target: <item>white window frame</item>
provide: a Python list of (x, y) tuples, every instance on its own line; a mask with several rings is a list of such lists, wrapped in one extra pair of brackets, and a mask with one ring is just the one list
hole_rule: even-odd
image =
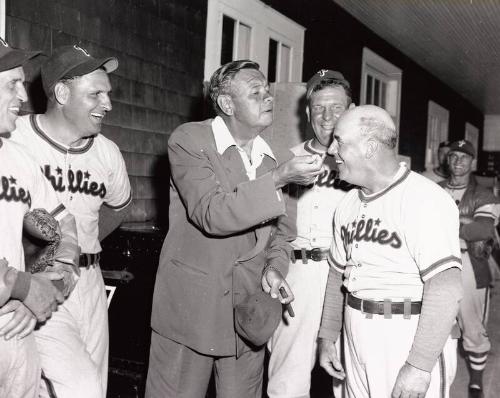
[[(213, 73), (220, 65), (223, 14), (252, 28), (250, 51), (250, 59), (258, 63), (263, 71), (267, 74), (268, 66), (269, 39), (272, 38), (290, 47), (291, 51), (290, 74), (289, 81), (302, 81), (303, 52), (305, 28), (259, 0), (208, 0), (204, 80), (208, 81)], [(279, 65), (277, 65), (277, 79), (279, 75)], [(233, 44), (237, 46), (236, 39)]]
[(0, 36), (5, 39), (6, 29), (6, 7), (5, 0), (0, 0)]
[(430, 99), (428, 106), (428, 111), (427, 132), (426, 141), (425, 164), (426, 170), (430, 170), (433, 168), (438, 166), (438, 162), (437, 155), (439, 144), (444, 141), (448, 140), (449, 134), (449, 110), (443, 107)]
[(370, 72), (384, 78), (382, 79), (387, 83), (386, 100), (386, 109), (393, 119), (397, 129), (399, 129), (400, 117), (400, 105), (402, 82), (402, 70), (386, 60), (365, 46), (363, 49), (362, 64), (360, 100), (360, 104), (363, 105), (366, 103), (365, 93), (366, 94), (367, 78), (368, 72)]

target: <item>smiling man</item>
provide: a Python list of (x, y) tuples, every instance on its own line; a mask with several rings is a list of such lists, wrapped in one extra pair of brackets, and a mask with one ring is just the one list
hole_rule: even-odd
[[(290, 229), (287, 225), (286, 204), (280, 188), (291, 182), (309, 184), (322, 172), (322, 161), (319, 155), (296, 157), (281, 164), (260, 134), (273, 120), (273, 99), (266, 79), (254, 61), (238, 60), (223, 65), (212, 75), (209, 88), (210, 99), (217, 114), (216, 118), (181, 125), (171, 135), (168, 145), (171, 174), (170, 187), (169, 230), (162, 248), (155, 286), (152, 315), (152, 334), (146, 392), (147, 398), (205, 398), (210, 376), (214, 373), (218, 397), (261, 398), (263, 375), (264, 345), (277, 324), (265, 328), (266, 332), (256, 341), (236, 327), (235, 308), (246, 302), (246, 298), (258, 293), (277, 298), (281, 287), (286, 294), (281, 297), (282, 303), (289, 303), (294, 297), (285, 280), (289, 259)], [(258, 307), (265, 313), (267, 306)], [(282, 311), (278, 308), (277, 322)]]
[[(37, 330), (36, 337), (45, 376), (59, 397), (81, 397), (104, 398), (106, 394), (108, 362), (108, 332), (107, 301), (103, 278), (99, 267), (100, 239), (119, 225), (126, 213), (126, 208), (131, 200), (131, 191), (124, 161), (118, 147), (111, 141), (100, 134), (104, 117), (112, 108), (109, 96), (111, 87), (108, 75), (119, 66), (116, 58), (96, 59), (81, 47), (72, 45), (57, 48), (42, 66), (42, 77), (43, 87), (48, 99), (47, 113), (38, 115), (27, 115), (19, 118), (11, 139), (20, 143), (35, 160), (55, 190), (60, 200), (76, 219), (78, 234), (78, 243), (81, 249), (80, 264), (81, 277), (74, 291), (49, 321)], [(103, 204), (108, 207), (105, 224), (101, 222)]]
[(460, 309), (458, 318), (460, 328), (462, 332), (462, 342), (470, 372), (469, 392), (471, 398), (479, 398), (483, 396), (482, 376), (491, 346), (486, 329), (488, 317), (490, 284), (492, 280), (488, 260), (491, 254), (495, 238), (495, 233), (494, 229), (499, 216), (499, 198), (495, 197), (491, 191), (478, 184), (472, 173), (473, 164), (475, 160), (475, 149), (469, 141), (462, 140), (451, 143), (448, 158), (450, 177), (439, 184), (451, 195), (459, 208), (460, 218), (460, 239), (463, 269), (463, 275), (464, 297), (460, 304)]
[(339, 118), (351, 105), (351, 93), (349, 83), (339, 71), (322, 69), (315, 73), (306, 84), (306, 94), (307, 106), (305, 110), (309, 122), (314, 132), (314, 137), (292, 148), (292, 152), (299, 156), (315, 154), (324, 157), (324, 171), (317, 179), (313, 185), (305, 186), (290, 184), (286, 189), (287, 197), (297, 208), (297, 216), (295, 222), (297, 230), (297, 238), (292, 242), (293, 254), (290, 264), (287, 279), (295, 298), (293, 305), (295, 316), (292, 320), (287, 312), (267, 345), (271, 353), (269, 363), (269, 379), (267, 391), (270, 398), (308, 398), (311, 385), (311, 371), (316, 361), (317, 341), (329, 268), (327, 257), (333, 234), (332, 226), (334, 210), (347, 191), (348, 185), (338, 179), (338, 172), (334, 157), (327, 155), (326, 151), (332, 142), (336, 124)]
[[(330, 267), (320, 337), (320, 363), (333, 377), (346, 378), (346, 395), (351, 398), (388, 397), (396, 398), (441, 397), (449, 391), (449, 379), (446, 374), (456, 357), (456, 346), (449, 337), (461, 297), (460, 252), (458, 238), (458, 213), (455, 205), (446, 193), (430, 180), (411, 171), (397, 160), (397, 146), (398, 136), (392, 119), (386, 111), (376, 106), (366, 105), (347, 111), (338, 121), (334, 134), (334, 142), (328, 151), (336, 157), (340, 178), (359, 187), (348, 192), (337, 207), (334, 218), (334, 237), (329, 256)], [(338, 358), (334, 343), (338, 337), (342, 324), (343, 285), (347, 292), (344, 314), (345, 371)]]

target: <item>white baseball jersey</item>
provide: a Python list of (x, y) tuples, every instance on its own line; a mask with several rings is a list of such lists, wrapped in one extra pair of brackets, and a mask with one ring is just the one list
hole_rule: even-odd
[[(333, 214), (336, 207), (340, 200), (345, 196), (346, 192), (338, 187), (339, 182), (336, 178), (338, 174), (337, 166), (333, 157), (327, 156), (324, 163), (325, 170), (317, 179), (313, 186), (304, 187), (296, 185), (291, 186), (290, 191), (290, 196), (297, 200), (297, 237), (292, 243), (293, 249), (329, 248), (331, 244), (333, 235)], [(300, 144), (290, 150), (297, 156), (302, 156), (314, 154), (324, 154), (311, 147), (312, 140)]]
[(49, 134), (40, 127), (38, 115), (27, 115), (17, 119), (16, 128), (11, 139), (23, 145), (39, 164), (45, 177), (50, 181), (59, 199), (76, 219), (78, 241), (83, 253), (96, 253), (102, 251), (98, 238), (98, 213), (102, 204), (117, 210), (127, 207), (131, 200), (131, 189), (124, 161), (117, 145), (101, 134), (83, 140), (83, 145), (76, 147), (69, 147), (51, 138)]
[(451, 267), (461, 267), (459, 240), (459, 217), (456, 205), (445, 191), (430, 180), (409, 170), (403, 163), (390, 186), (380, 192), (370, 195), (364, 194), (362, 190), (351, 190), (340, 203), (335, 213), (334, 222), (335, 231), (329, 259), (332, 266), (345, 275), (344, 283), (348, 291), (362, 299), (402, 301), (406, 298), (416, 301), (422, 300), (423, 282), (440, 272)]
[(0, 228), (2, 235), (0, 242), (0, 258), (6, 258), (10, 266), (22, 271), (25, 270), (22, 240), (23, 217), (29, 211), (36, 208), (44, 208), (59, 221), (68, 214), (66, 209), (59, 201), (55, 193), (41, 172), (38, 166), (26, 153), (20, 145), (5, 139), (0, 139)]

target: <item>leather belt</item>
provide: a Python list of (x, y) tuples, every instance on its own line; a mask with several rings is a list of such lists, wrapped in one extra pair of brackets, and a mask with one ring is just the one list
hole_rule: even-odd
[(292, 250), (292, 262), (296, 262), (298, 260), (302, 260), (303, 263), (307, 263), (308, 258), (309, 259), (316, 262), (326, 260), (328, 256), (329, 249), (315, 248), (309, 250), (304, 249), (296, 250)]
[(348, 293), (347, 300), (347, 304), (352, 308), (368, 314), (372, 314), (388, 316), (398, 314), (407, 316), (420, 314), (421, 310), (421, 301), (413, 302), (409, 300), (405, 300), (404, 302), (392, 302), (391, 300), (377, 301), (366, 300), (358, 298)]
[(82, 253), (79, 258), (79, 267), (83, 267), (88, 269), (89, 267), (98, 265), (100, 258), (100, 253)]

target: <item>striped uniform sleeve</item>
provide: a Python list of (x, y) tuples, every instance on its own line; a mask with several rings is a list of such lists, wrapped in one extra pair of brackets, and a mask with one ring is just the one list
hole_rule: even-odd
[(475, 211), (474, 214), (474, 218), (479, 217), (484, 217), (493, 219), (493, 220), (497, 221), (500, 214), (500, 205), (495, 203), (489, 203), (478, 207)]
[(334, 214), (334, 219), (333, 224), (334, 232), (333, 237), (328, 256), (328, 262), (332, 268), (341, 273), (343, 273), (345, 269), (346, 265), (346, 253), (341, 234), (341, 230), (340, 211), (336, 210)]
[(109, 208), (116, 210), (121, 210), (130, 204), (132, 199), (131, 187), (127, 172), (125, 163), (120, 151), (116, 144), (111, 143), (109, 154), (110, 167), (109, 168), (109, 183), (107, 187), (106, 195), (104, 198), (104, 204)]
[(440, 272), (453, 267), (461, 268), (461, 259), (459, 239), (459, 215), (457, 207), (449, 195), (444, 191), (434, 191), (426, 191), (426, 197), (414, 197), (403, 202), (407, 205), (401, 208), (405, 215), (403, 220), (405, 239), (409, 250), (419, 270), (420, 276), (424, 282)]

